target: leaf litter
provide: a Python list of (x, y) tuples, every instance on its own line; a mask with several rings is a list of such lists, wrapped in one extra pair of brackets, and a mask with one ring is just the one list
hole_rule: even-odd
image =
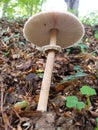
[[(94, 35), (94, 31), (95, 33), (94, 27), (85, 25), (85, 35), (82, 42), (72, 47), (66, 49), (62, 49), (62, 53), (56, 55), (53, 73), (49, 98), (48, 108), (48, 112), (44, 112), (36, 111), (37, 106), (38, 102), (41, 85), (42, 80), (44, 72), (47, 54), (43, 53), (35, 46), (31, 43), (25, 40), (23, 36), (23, 28), (25, 21), (15, 22), (10, 22), (5, 19), (0, 19), (0, 86), (1, 90), (0, 95), (0, 126), (0, 130), (42, 130), (40, 129), (47, 130), (67, 130), (65, 129), (72, 130), (91, 130), (95, 129), (97, 125), (96, 120), (98, 116), (98, 40)], [(85, 96), (80, 93), (80, 88), (85, 85), (93, 87), (96, 91), (97, 94), (90, 97), (91, 103), (92, 103), (92, 107), (88, 112), (85, 108), (80, 112), (73, 108), (66, 108), (66, 98), (69, 96), (77, 96), (79, 100), (87, 104)]]

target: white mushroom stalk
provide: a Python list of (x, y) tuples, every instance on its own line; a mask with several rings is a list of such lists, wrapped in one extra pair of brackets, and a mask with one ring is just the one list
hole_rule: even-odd
[[(40, 94), (39, 101), (38, 105), (37, 110), (46, 111), (47, 111), (47, 107), (49, 94), (50, 86), (51, 82), (51, 78), (52, 74), (54, 61), (55, 57), (55, 50), (51, 50), (53, 49), (49, 50), (48, 54), (47, 59), (45, 70), (43, 79), (42, 84), (41, 90)], [(56, 45), (56, 42), (57, 30), (53, 29), (55, 30), (51, 30), (50, 35), (50, 47), (52, 45)]]
[[(83, 37), (84, 31), (83, 25), (81, 23), (77, 18), (71, 14), (66, 12), (67, 13), (58, 12), (52, 11), (54, 12), (45, 12), (39, 13), (30, 18), (26, 23), (24, 27), (24, 35), (26, 38), (28, 40), (35, 44), (36, 44), (41, 47), (42, 45), (42, 49), (48, 53), (47, 58), (47, 60), (44, 75), (42, 83), (41, 90), (39, 98), (39, 102), (38, 105), (37, 110), (43, 111), (47, 111), (48, 100), (50, 87), (51, 85), (51, 79), (52, 75), (53, 67), (56, 51), (60, 51), (62, 46), (64, 48), (70, 46), (75, 43), (77, 42)], [(50, 43), (49, 44), (49, 45), (46, 44)]]

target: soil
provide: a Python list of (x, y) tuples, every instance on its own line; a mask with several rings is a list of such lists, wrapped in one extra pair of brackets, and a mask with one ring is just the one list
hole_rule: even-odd
[[(46, 53), (42, 53), (39, 48), (38, 48), (31, 43), (26, 40), (23, 35), (23, 30), (24, 24), (26, 20), (20, 21), (15, 21), (11, 22), (6, 19), (0, 19), (0, 89), (1, 87), (0, 96), (0, 130), (95, 130), (97, 124), (96, 120), (98, 117), (98, 39), (95, 38), (94, 35), (97, 29), (97, 24), (96, 26), (84, 25), (85, 29), (85, 34), (80, 44), (78, 44), (66, 49), (66, 48), (62, 49), (62, 53), (57, 53), (55, 60), (53, 74), (51, 84), (51, 88), (49, 96), (48, 108), (47, 112), (42, 112), (36, 110), (38, 102), (43, 74), (44, 72), (47, 55)], [(75, 108), (68, 108), (66, 104), (66, 97), (71, 95), (78, 96), (79, 101), (83, 101), (86, 105), (86, 107), (80, 111)], [(85, 85), (95, 89), (96, 95), (90, 96), (91, 103), (91, 107), (87, 108), (87, 99), (85, 95), (81, 94), (80, 88)]]

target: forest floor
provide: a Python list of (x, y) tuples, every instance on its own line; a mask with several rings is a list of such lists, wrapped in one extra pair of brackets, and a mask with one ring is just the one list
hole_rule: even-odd
[[(80, 43), (72, 47), (66, 49), (62, 49), (62, 53), (56, 55), (54, 66), (53, 74), (51, 84), (51, 88), (49, 96), (48, 108), (48, 112), (44, 112), (36, 111), (37, 106), (38, 102), (41, 85), (42, 80), (45, 67), (46, 60), (47, 54), (43, 53), (37, 49), (31, 43), (27, 42), (23, 36), (23, 29), (25, 21), (23, 22), (10, 22), (5, 19), (1, 19), (0, 22), (0, 90), (1, 88), (0, 97), (0, 130), (94, 130), (98, 130), (97, 125), (98, 127), (98, 121), (95, 119), (98, 119), (98, 40), (94, 37), (97, 26), (91, 27), (93, 26), (88, 26), (84, 25), (85, 29), (85, 35)], [(86, 104), (84, 108), (78, 108), (77, 106), (71, 107), (66, 103), (67, 96), (77, 96), (78, 100)], [(84, 86), (88, 86), (97, 92), (91, 96), (90, 95), (91, 106), (87, 106), (87, 99), (86, 95), (82, 94), (80, 90)]]

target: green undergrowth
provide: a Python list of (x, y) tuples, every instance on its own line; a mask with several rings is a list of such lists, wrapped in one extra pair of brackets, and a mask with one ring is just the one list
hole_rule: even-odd
[(95, 89), (89, 86), (82, 86), (80, 89), (81, 94), (86, 96), (87, 102), (86, 100), (87, 104), (82, 101), (79, 101), (77, 96), (67, 96), (66, 101), (66, 106), (69, 108), (75, 108), (80, 111), (85, 108), (87, 108), (88, 111), (91, 106), (92, 106), (90, 98), (91, 96), (96, 95), (96, 93)]

